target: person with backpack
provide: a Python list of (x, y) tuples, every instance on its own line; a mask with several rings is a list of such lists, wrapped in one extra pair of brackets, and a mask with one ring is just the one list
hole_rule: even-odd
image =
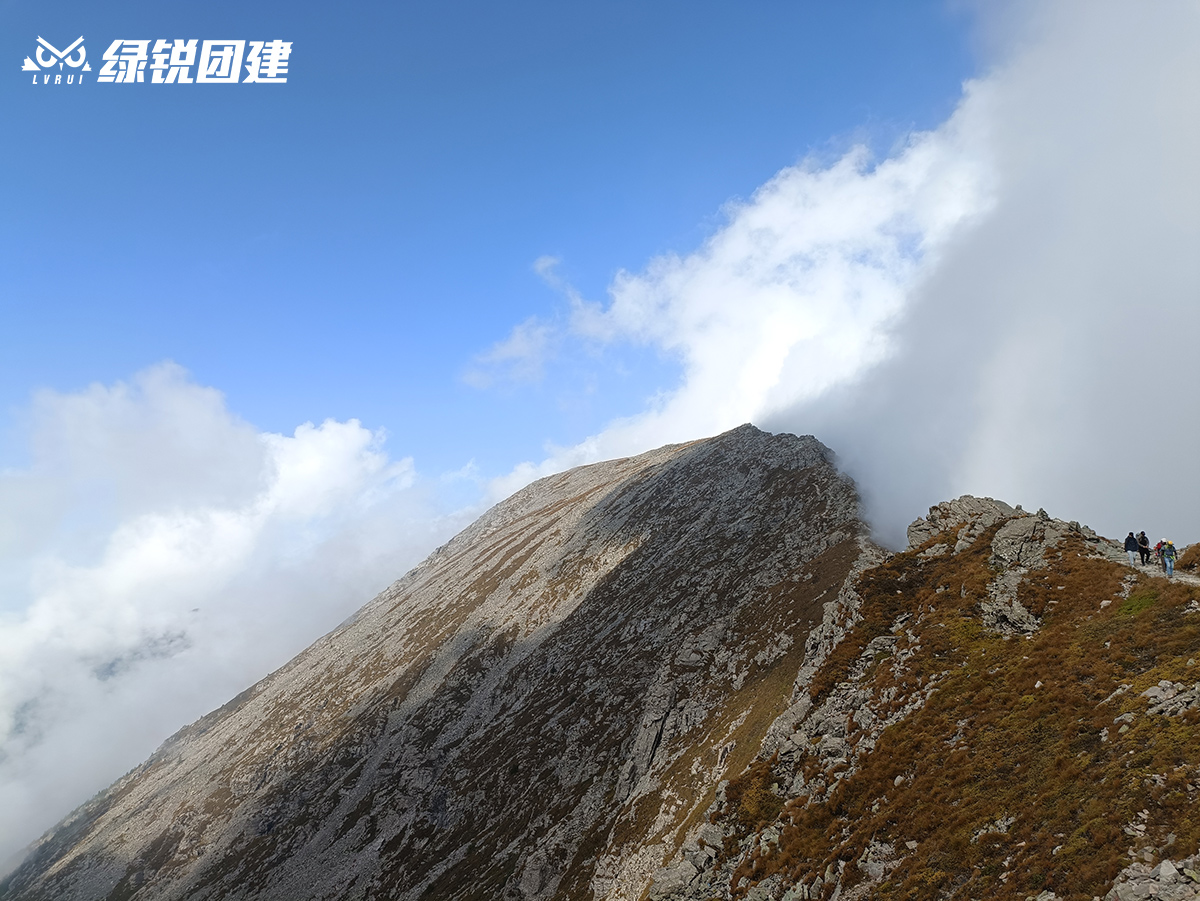
[(1173, 541), (1166, 541), (1162, 552), (1164, 568), (1168, 578), (1173, 578), (1174, 566), (1177, 554)]
[(1137, 539), (1131, 530), (1124, 542), (1124, 547), (1127, 553), (1130, 566), (1136, 566), (1139, 549), (1139, 544)]
[(1138, 543), (1142, 566), (1146, 565), (1149, 561), (1151, 552), (1149, 541), (1146, 534), (1143, 530), (1138, 536)]

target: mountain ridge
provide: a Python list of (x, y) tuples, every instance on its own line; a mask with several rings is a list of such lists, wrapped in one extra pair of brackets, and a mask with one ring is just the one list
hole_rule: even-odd
[(1034, 897), (1072, 898), (1195, 897), (1200, 750), (1200, 686), (1185, 681), (1200, 653), (1200, 606), (1196, 586), (1129, 571), (1116, 547), (1089, 529), (989, 499), (965, 497), (937, 505), (909, 528), (909, 548), (894, 555), (872, 545), (853, 485), (819, 441), (741, 427), (726, 434), (546, 477), (503, 501), (287, 665), (165, 742), (151, 758), (49, 832), (0, 887), (2, 899), (344, 898), (675, 899)]

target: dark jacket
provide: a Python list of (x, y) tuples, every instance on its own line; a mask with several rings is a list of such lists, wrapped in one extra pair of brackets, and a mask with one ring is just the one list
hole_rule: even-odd
[(1124, 550), (1136, 552), (1139, 550), (1139, 544), (1137, 539), (1131, 531), (1125, 540), (1124, 545)]

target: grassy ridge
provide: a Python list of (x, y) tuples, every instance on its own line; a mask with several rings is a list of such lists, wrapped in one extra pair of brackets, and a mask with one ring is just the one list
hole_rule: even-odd
[[(1021, 585), (1018, 599), (1043, 622), (1032, 636), (1002, 635), (982, 627), (979, 604), (995, 574), (990, 564), (992, 529), (961, 554), (923, 559), (914, 551), (897, 555), (862, 577), (863, 617), (811, 685), (817, 703), (843, 681), (871, 638), (891, 633), (899, 616), (910, 615), (892, 655), (878, 654), (859, 683), (881, 708), (898, 709), (917, 693), (936, 685), (924, 706), (881, 734), (873, 750), (858, 747), (857, 768), (820, 797), (776, 798), (769, 786), (790, 784), (797, 767), (774, 760), (757, 762), (730, 784), (721, 816), (733, 837), (742, 838), (774, 823), (779, 842), (753, 846), (734, 870), (734, 897), (775, 873), (792, 885), (841, 868), (843, 891), (866, 878), (858, 864), (869, 847), (891, 844), (899, 861), (869, 896), (900, 899), (967, 898), (1021, 899), (1049, 888), (1071, 901), (1102, 895), (1133, 854), (1154, 859), (1192, 855), (1200, 845), (1197, 786), (1200, 781), (1200, 710), (1173, 717), (1150, 714), (1141, 692), (1161, 681), (1200, 683), (1200, 613), (1186, 611), (1200, 595), (1195, 587), (1144, 576), (1131, 583), (1126, 568), (1094, 557), (1084, 541), (1069, 538), (1046, 569), (1032, 571)], [(807, 782), (820, 774), (816, 756), (801, 757)], [(853, 732), (846, 738), (854, 748), (864, 737)]]

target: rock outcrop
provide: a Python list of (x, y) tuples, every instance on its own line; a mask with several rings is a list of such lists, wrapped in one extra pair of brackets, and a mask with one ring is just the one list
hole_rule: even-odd
[(1172, 861), (1169, 857), (1154, 865), (1146, 863), (1136, 863), (1122, 871), (1113, 888), (1105, 897), (1105, 901), (1191, 901), (1200, 898), (1200, 857), (1194, 856), (1188, 859)]

